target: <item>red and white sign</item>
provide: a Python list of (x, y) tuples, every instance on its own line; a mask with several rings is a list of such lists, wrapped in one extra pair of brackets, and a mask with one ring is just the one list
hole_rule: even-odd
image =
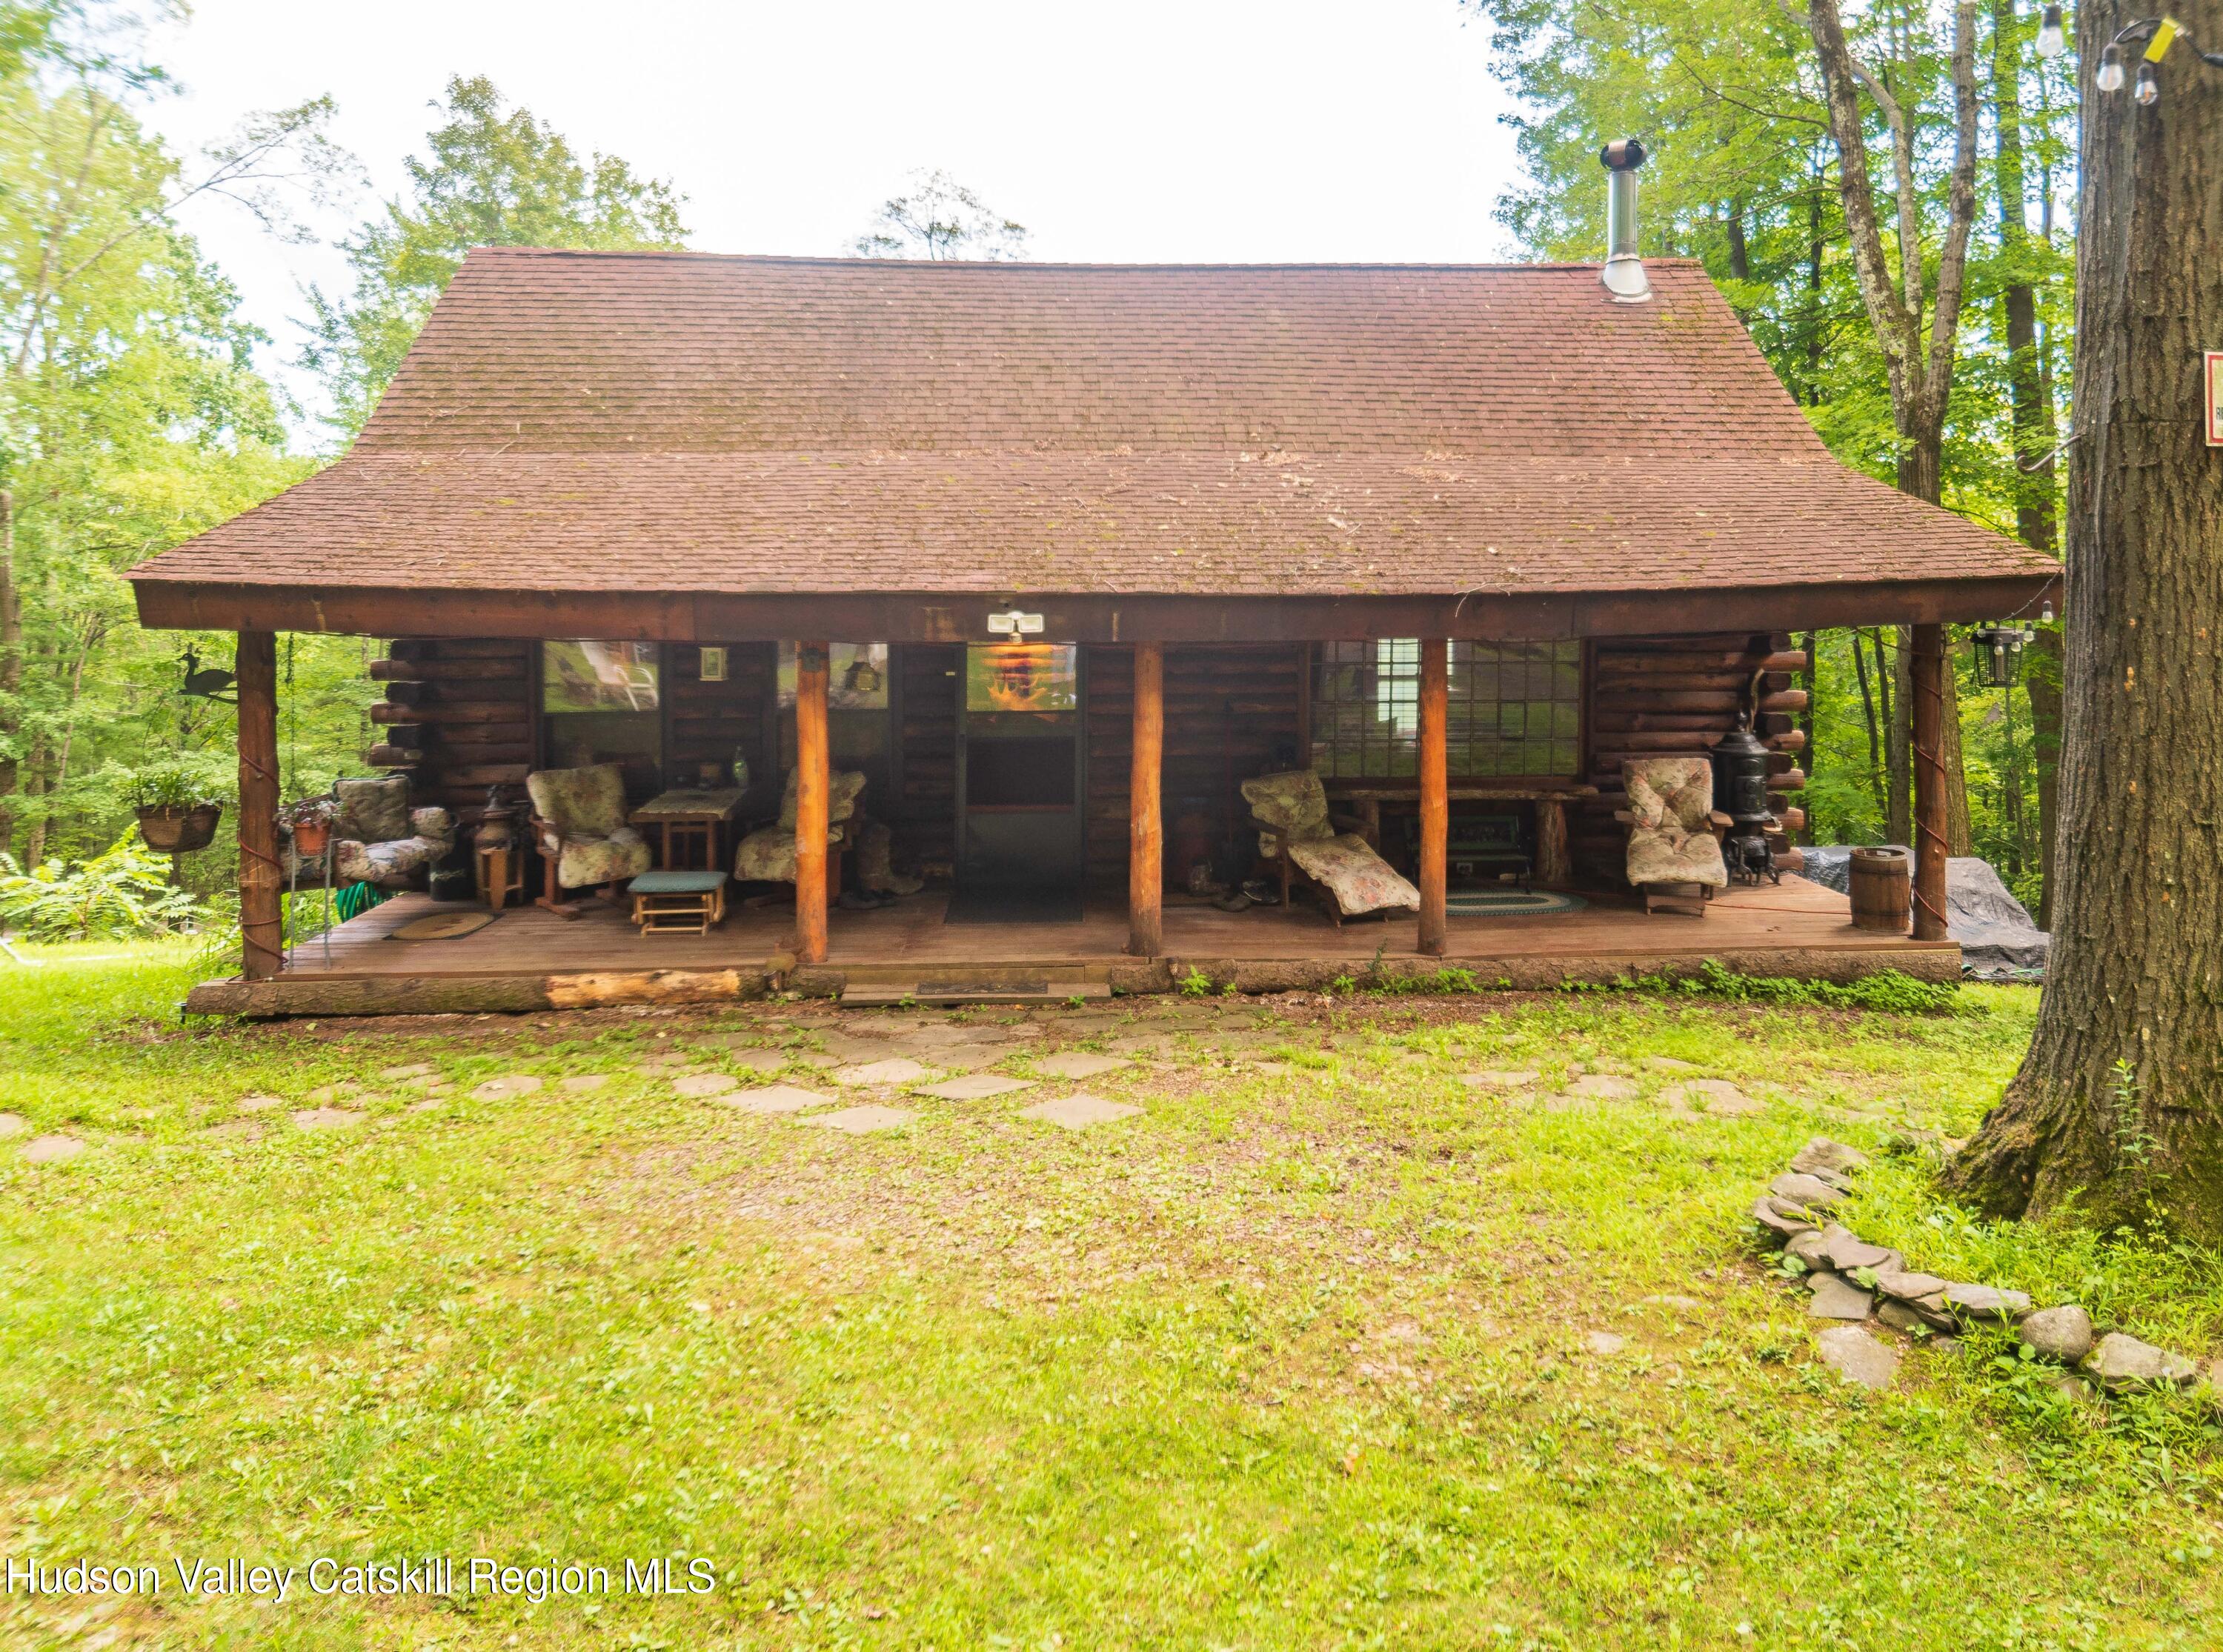
[(2223, 447), (2223, 351), (2204, 351), (2204, 398), (2206, 418), (2206, 444), (2212, 448)]

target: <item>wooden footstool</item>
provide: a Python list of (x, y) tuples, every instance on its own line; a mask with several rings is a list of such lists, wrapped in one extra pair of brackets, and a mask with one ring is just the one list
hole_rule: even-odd
[(630, 886), (633, 905), (632, 920), (645, 936), (658, 933), (702, 933), (722, 921), (725, 913), (725, 887), (728, 880), (724, 871), (654, 870), (634, 876)]

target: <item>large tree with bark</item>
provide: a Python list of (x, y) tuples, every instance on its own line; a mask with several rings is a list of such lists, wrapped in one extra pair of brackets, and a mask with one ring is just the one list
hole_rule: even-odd
[[(2159, 99), (2143, 108), (2125, 93), (2084, 92), (2075, 401), (2066, 537), (2069, 580), (2057, 891), (2052, 958), (2033, 1045), (2017, 1078), (1949, 1172), (1949, 1187), (1988, 1213), (2014, 1216), (2068, 1212), (2105, 1228), (2161, 1215), (2178, 1230), (2210, 1243), (2223, 1241), (2223, 455), (2205, 446), (2202, 352), (2223, 341), (2223, 77), (2181, 45), (2165, 62)], [(2079, 15), (2081, 58), (2089, 66), (2129, 15), (2118, 6), (2087, 4)], [(2193, 0), (2180, 15), (2202, 44), (2223, 43), (2223, 0)]]

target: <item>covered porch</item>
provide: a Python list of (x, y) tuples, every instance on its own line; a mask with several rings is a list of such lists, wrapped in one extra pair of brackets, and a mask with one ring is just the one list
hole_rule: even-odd
[(190, 1008), (211, 1013), (322, 1014), (538, 1009), (622, 1002), (711, 1002), (756, 996), (777, 984), (872, 1002), (907, 996), (973, 997), (1016, 990), (1059, 997), (1173, 989), (1194, 970), (1224, 989), (1282, 990), (1463, 970), (1478, 988), (1551, 989), (1569, 982), (1605, 983), (1623, 977), (1696, 972), (1709, 960), (1743, 972), (1840, 982), (1887, 968), (1933, 981), (1958, 977), (1958, 945), (1856, 929), (1845, 898), (1792, 874), (1780, 884), (1727, 889), (1703, 920), (1648, 917), (1633, 897), (1591, 891), (1579, 908), (1533, 915), (1449, 916), (1441, 954), (1422, 954), (1418, 919), (1408, 915), (1338, 927), (1308, 907), (1231, 914), (1176, 895), (1162, 907), (1162, 952), (1142, 959), (1128, 952), (1130, 913), (1121, 901), (1092, 899), (1074, 922), (977, 927), (947, 923), (948, 894), (930, 890), (879, 911), (839, 914), (822, 965), (806, 965), (793, 955), (794, 909), (772, 904), (734, 911), (722, 926), (702, 935), (640, 936), (617, 906), (592, 902), (575, 921), (530, 907), (511, 908), (474, 933), (448, 939), (406, 940), (395, 932), (425, 917), (476, 909), (405, 895), (292, 949), (274, 977), (207, 983), (195, 990)]

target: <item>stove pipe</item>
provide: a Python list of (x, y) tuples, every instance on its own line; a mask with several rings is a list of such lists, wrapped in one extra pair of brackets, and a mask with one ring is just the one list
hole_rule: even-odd
[(1609, 142), (1600, 152), (1600, 160), (1609, 172), (1609, 254), (1602, 273), (1602, 282), (1616, 303), (1643, 303), (1652, 297), (1649, 280), (1638, 253), (1638, 188), (1636, 173), (1647, 154), (1640, 140), (1633, 137)]

